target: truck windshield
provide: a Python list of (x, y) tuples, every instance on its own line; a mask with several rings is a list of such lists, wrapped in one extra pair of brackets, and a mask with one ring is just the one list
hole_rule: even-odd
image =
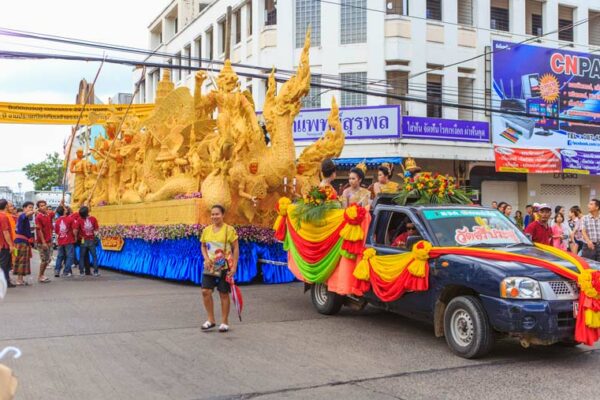
[(531, 243), (527, 238), (514, 224), (498, 211), (473, 208), (464, 209), (454, 208), (423, 210), (423, 216), (430, 224), (432, 233), (436, 236), (440, 246), (474, 246), (507, 247), (521, 244), (530, 245)]

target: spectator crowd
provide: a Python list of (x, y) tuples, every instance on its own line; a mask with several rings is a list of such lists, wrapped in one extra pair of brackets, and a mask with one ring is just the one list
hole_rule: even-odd
[(26, 286), (31, 285), (31, 261), (34, 249), (38, 251), (40, 263), (37, 279), (39, 283), (47, 283), (51, 281), (46, 275), (46, 270), (52, 263), (54, 247), (58, 250), (54, 265), (54, 278), (71, 278), (74, 265), (78, 269), (81, 276), (87, 275), (100, 276), (96, 253), (98, 222), (95, 217), (91, 216), (89, 208), (83, 205), (76, 213), (62, 203), (54, 210), (50, 209), (46, 201), (40, 200), (36, 204), (26, 201), (19, 210), (10, 202), (5, 199), (0, 199), (0, 267), (9, 287)]
[(552, 246), (600, 262), (600, 199), (591, 199), (587, 205), (587, 211), (585, 215), (578, 205), (572, 206), (567, 212), (566, 208), (560, 205), (554, 207), (554, 211), (549, 205), (542, 203), (535, 203), (526, 206), (525, 215), (517, 210), (513, 212), (512, 206), (505, 202), (492, 202), (491, 207), (501, 212), (521, 229), (535, 242)]

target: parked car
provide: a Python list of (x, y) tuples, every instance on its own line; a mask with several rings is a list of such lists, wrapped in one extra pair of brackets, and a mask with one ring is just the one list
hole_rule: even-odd
[[(370, 290), (363, 297), (351, 300), (370, 304), (412, 318), (433, 324), (435, 335), (439, 337), (445, 336), (447, 344), (454, 353), (465, 358), (481, 357), (491, 350), (497, 338), (503, 336), (517, 337), (525, 348), (532, 344), (547, 345), (559, 343), (571, 346), (578, 344), (574, 341), (575, 319), (578, 305), (579, 291), (576, 282), (565, 279), (543, 268), (517, 262), (503, 262), (469, 256), (447, 255), (430, 260), (429, 290), (407, 293), (394, 302), (383, 302)], [(576, 270), (574, 266), (533, 246), (532, 242), (509, 220), (496, 210), (472, 206), (403, 206), (393, 205), (390, 198), (381, 197), (374, 206), (372, 222), (368, 233), (367, 246), (375, 249), (378, 255), (396, 254), (409, 251), (413, 245), (423, 239), (437, 246), (485, 247), (549, 260)], [(321, 314), (336, 314), (348, 299), (327, 290), (326, 284), (316, 284), (311, 287), (311, 301)], [(503, 234), (478, 239), (471, 232), (482, 224)], [(400, 248), (391, 246), (395, 238), (403, 233), (406, 238), (406, 246)], [(406, 226), (412, 223), (418, 230), (406, 235)], [(590, 261), (591, 267), (597, 269), (599, 264)]]

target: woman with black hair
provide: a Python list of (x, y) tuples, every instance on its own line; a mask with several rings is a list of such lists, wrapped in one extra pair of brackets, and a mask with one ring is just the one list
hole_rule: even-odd
[(320, 182), (319, 187), (324, 187), (329, 186), (333, 188), (332, 182), (336, 179), (336, 166), (332, 159), (328, 158), (323, 160), (321, 166), (322, 181)]
[(389, 166), (385, 165), (381, 165), (378, 169), (378, 181), (373, 184), (373, 192), (375, 196), (381, 193), (393, 193), (398, 192), (399, 188), (399, 184), (390, 180), (391, 170)]
[(371, 194), (369, 190), (361, 186), (361, 184), (365, 176), (365, 170), (359, 167), (350, 169), (349, 180), (350, 187), (346, 188), (342, 194), (342, 203), (345, 209), (352, 204), (358, 204), (364, 207), (369, 205)]
[(202, 279), (202, 292), (204, 305), (207, 313), (207, 320), (200, 328), (205, 331), (216, 327), (216, 321), (214, 312), (213, 291), (216, 286), (221, 301), (222, 321), (219, 327), (219, 332), (229, 332), (228, 318), (230, 309), (230, 300), (229, 295), (231, 288), (226, 278), (235, 276), (239, 254), (238, 236), (235, 228), (225, 223), (224, 218), (225, 208), (220, 205), (214, 205), (211, 209), (211, 218), (212, 224), (204, 228), (201, 238), (201, 249), (204, 261), (204, 269)]

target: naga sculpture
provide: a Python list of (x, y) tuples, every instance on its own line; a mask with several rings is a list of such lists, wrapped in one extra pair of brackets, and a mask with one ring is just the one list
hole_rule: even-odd
[[(94, 174), (99, 182), (91, 196), (91, 203), (126, 204), (170, 200), (177, 196), (202, 192), (201, 204), (207, 209), (216, 204), (235, 209), (237, 213), (232, 222), (266, 224), (271, 222), (274, 205), (283, 194), (293, 195), (294, 189), (299, 193), (307, 191), (311, 185), (319, 183), (319, 165), (324, 158), (339, 156), (344, 144), (344, 135), (339, 118), (339, 110), (334, 99), (328, 121), (329, 129), (318, 141), (307, 147), (297, 159), (293, 137), (293, 121), (300, 111), (302, 97), (307, 96), (310, 86), (310, 66), (309, 61), (310, 33), (308, 31), (297, 72), (278, 91), (274, 73), (270, 73), (263, 113), (266, 129), (270, 137), (269, 144), (258, 120), (251, 95), (241, 90), (239, 79), (228, 60), (212, 85), (213, 89), (207, 93), (202, 92), (203, 83), (211, 77), (204, 71), (198, 71), (195, 76), (195, 90), (193, 96), (187, 87), (174, 88), (169, 71), (165, 70), (157, 88), (155, 109), (147, 119), (141, 121), (130, 119), (109, 121), (106, 138), (97, 139), (93, 151), (96, 159), (107, 165), (100, 174), (96, 166)], [(116, 134), (114, 127), (121, 125), (121, 129)], [(299, 186), (289, 187), (292, 180)]]

